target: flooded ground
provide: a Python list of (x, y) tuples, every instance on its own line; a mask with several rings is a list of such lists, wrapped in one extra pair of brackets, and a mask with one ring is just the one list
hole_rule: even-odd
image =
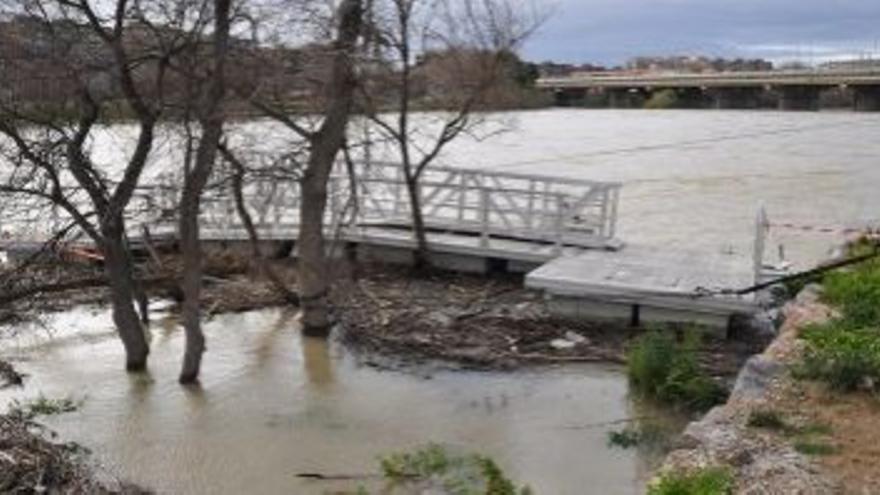
[(376, 472), (376, 456), (433, 442), (494, 456), (513, 478), (529, 484), (540, 494), (639, 494), (653, 456), (646, 452), (612, 450), (606, 445), (608, 431), (623, 427), (606, 423), (647, 414), (628, 401), (626, 379), (618, 367), (579, 366), (513, 373), (438, 372), (430, 374), (382, 371), (362, 366), (336, 346), (301, 338), (293, 315), (279, 310), (219, 316), (208, 322), (209, 351), (206, 355), (202, 390), (186, 390), (175, 383), (183, 335), (170, 317), (153, 325), (153, 352), (148, 376), (129, 376), (122, 372), (122, 347), (113, 334), (105, 311), (80, 308), (47, 322), (58, 331), (50, 343), (32, 333), (6, 340), (1, 352), (30, 376), (24, 391), (0, 391), (0, 402), (42, 394), (54, 398), (70, 396), (85, 400), (79, 411), (45, 419), (63, 437), (93, 448), (96, 458), (120, 476), (166, 493), (279, 493), (316, 494), (341, 486), (298, 479), (296, 473), (361, 474)]

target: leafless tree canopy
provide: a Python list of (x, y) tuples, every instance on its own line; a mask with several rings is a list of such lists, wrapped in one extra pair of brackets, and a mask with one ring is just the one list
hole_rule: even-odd
[[(330, 326), (324, 220), (330, 174), (336, 162), (358, 146), (348, 131), (351, 118), (363, 115), (392, 147), (404, 167), (419, 245), (426, 248), (418, 188), (420, 176), (449, 142), (475, 128), (504, 95), (519, 45), (541, 23), (536, 8), (516, 0), (135, 0), (0, 0), (0, 203), (4, 215), (40, 221), (44, 237), (72, 224), (99, 249), (111, 295), (114, 321), (125, 347), (128, 369), (144, 369), (149, 349), (140, 317), (146, 317), (145, 299), (128, 242), (129, 227), (138, 216), (139, 195), (149, 163), (160, 160), (179, 184), (177, 228), (184, 265), (181, 281), (187, 347), (180, 379), (186, 383), (197, 380), (204, 344), (199, 321), (201, 265), (199, 210), (204, 195), (225, 171), (233, 187), (211, 190), (215, 194), (232, 194), (245, 224), (248, 214), (241, 192), (243, 183), (257, 175), (298, 182), (301, 198), (298, 246), (299, 287), (288, 299), (301, 302), (305, 332), (325, 336)], [(289, 135), (283, 148), (261, 162), (235, 144), (241, 141), (231, 116), (266, 116)], [(119, 121), (126, 121), (123, 151), (108, 159), (95, 144)], [(180, 152), (166, 153), (157, 144), (167, 129), (180, 129)], [(422, 128), (413, 111), (441, 110), (433, 115), (437, 125)]]

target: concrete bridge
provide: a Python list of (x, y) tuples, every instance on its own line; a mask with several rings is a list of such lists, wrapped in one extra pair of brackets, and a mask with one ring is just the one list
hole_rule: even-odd
[(762, 97), (771, 94), (777, 96), (778, 107), (783, 110), (818, 110), (821, 92), (836, 88), (851, 91), (853, 108), (858, 111), (880, 111), (880, 67), (860, 70), (821, 69), (817, 70), (789, 70), (754, 72), (680, 73), (586, 73), (557, 78), (541, 78), (537, 84), (540, 89), (555, 92), (557, 103), (562, 104), (585, 97), (589, 93), (607, 95), (611, 107), (618, 108), (637, 106), (639, 102), (644, 102), (652, 93), (662, 90), (673, 90), (681, 100), (690, 106), (708, 106), (718, 108), (757, 108)]

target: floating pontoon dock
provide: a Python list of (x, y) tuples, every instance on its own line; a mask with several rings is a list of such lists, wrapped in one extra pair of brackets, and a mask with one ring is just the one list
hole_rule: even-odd
[[(615, 237), (620, 184), (498, 172), (436, 167), (427, 169), (420, 182), (420, 195), (433, 263), (448, 269), (482, 273), (497, 269), (526, 273), (525, 286), (545, 292), (551, 309), (560, 316), (589, 319), (614, 318), (637, 324), (657, 321), (690, 322), (724, 328), (733, 314), (754, 312), (755, 298), (720, 295), (721, 290), (752, 286), (763, 248), (762, 236), (756, 244), (756, 258), (678, 250), (659, 246), (626, 245)], [(328, 237), (357, 248), (360, 257), (392, 262), (410, 263), (415, 246), (411, 229), (411, 216), (405, 181), (398, 164), (358, 164), (354, 182), (341, 166), (330, 180), (326, 224)], [(296, 180), (256, 180), (245, 187), (244, 196), (262, 240), (295, 243), (299, 233), (298, 212), (301, 195)], [(173, 237), (180, 180), (170, 179), (140, 190), (132, 210), (151, 213), (146, 222), (156, 239)], [(248, 239), (228, 194), (209, 195), (203, 200), (202, 238), (227, 243)], [(140, 242), (142, 229), (130, 220), (132, 243)]]

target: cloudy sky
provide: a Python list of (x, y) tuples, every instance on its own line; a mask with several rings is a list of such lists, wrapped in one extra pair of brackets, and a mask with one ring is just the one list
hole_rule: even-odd
[(880, 0), (537, 0), (554, 6), (550, 19), (523, 49), (525, 57), (535, 61), (548, 60), (601, 63), (608, 65), (620, 64), (637, 55), (700, 54), (733, 57), (762, 57), (780, 61), (796, 59), (817, 62), (833, 59), (852, 58), (873, 52), (875, 58), (880, 58)]

